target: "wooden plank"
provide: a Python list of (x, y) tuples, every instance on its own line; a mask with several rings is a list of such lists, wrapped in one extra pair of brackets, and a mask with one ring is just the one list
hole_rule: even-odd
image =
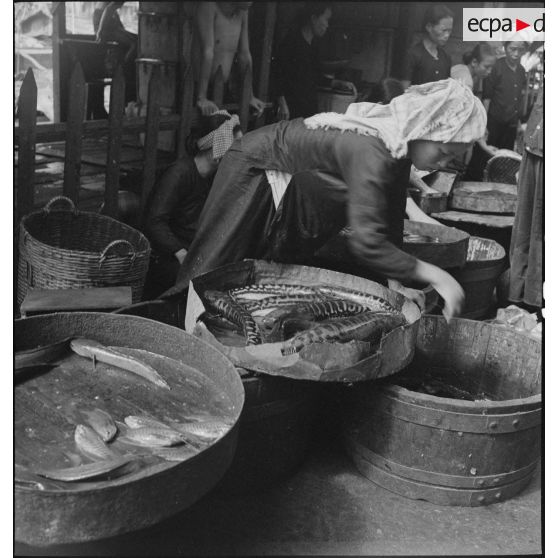
[(242, 72), (242, 78), (241, 95), (239, 111), (239, 115), (240, 125), (243, 133), (247, 132), (250, 113), (250, 102), (252, 94), (252, 70), (250, 65), (246, 65)]
[(224, 80), (222, 68), (220, 65), (217, 69), (213, 82), (213, 100), (216, 105), (220, 108), (222, 108), (224, 97)]
[(63, 71), (61, 61), (61, 39), (66, 35), (65, 20), (65, 2), (56, 2), (52, 8), (53, 17), (52, 28), (53, 82), (54, 122), (61, 122), (61, 88)]
[(112, 80), (110, 96), (109, 123), (109, 132), (107, 156), (106, 163), (107, 167), (106, 171), (105, 198), (103, 214), (113, 217), (117, 217), (118, 211), (118, 197), (122, 134), (122, 123), (124, 114), (125, 92), (125, 83), (122, 66), (118, 65)]
[(142, 212), (145, 207), (155, 180), (157, 153), (157, 147), (159, 123), (159, 105), (160, 75), (160, 69), (159, 65), (155, 65), (153, 69), (149, 86), (147, 114), (146, 121), (145, 148), (144, 146), (145, 158), (142, 181), (142, 193), (141, 204)]
[(27, 72), (21, 87), (18, 107), (21, 136), (19, 148), (18, 162), (19, 166), (18, 170), (17, 191), (17, 220), (31, 210), (33, 205), (33, 197), (35, 162), (36, 120), (37, 94), (37, 87), (31, 67)]
[(85, 82), (82, 68), (80, 64), (76, 63), (70, 79), (69, 90), (69, 99), (65, 157), (64, 182), (64, 195), (76, 203), (78, 199), (81, 159), (82, 137), (82, 124), (84, 119), (85, 103), (86, 99), (85, 94)]
[(177, 135), (176, 157), (181, 157), (185, 155), (186, 149), (186, 140), (190, 133), (194, 116), (194, 108), (193, 104), (194, 86), (192, 71), (191, 66), (188, 66), (184, 73), (182, 87), (182, 100), (180, 126)]
[[(277, 2), (266, 2), (265, 28), (262, 49), (262, 55), (259, 74), (258, 97), (262, 101), (267, 100), (268, 93), (270, 69), (273, 43), (274, 32), (276, 20)], [(256, 120), (256, 128), (262, 126), (265, 121), (265, 112)]]

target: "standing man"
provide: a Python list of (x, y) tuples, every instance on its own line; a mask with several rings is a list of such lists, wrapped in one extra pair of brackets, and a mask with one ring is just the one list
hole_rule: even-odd
[[(210, 98), (210, 93), (217, 70), (221, 67), (225, 84), (228, 84), (234, 59), (237, 54), (240, 68), (244, 69), (247, 65), (252, 67), (252, 59), (249, 46), (248, 23), (248, 10), (253, 2), (198, 2), (195, 20), (196, 24), (195, 29), (194, 45), (199, 51), (199, 56), (194, 56), (193, 60), (199, 60), (199, 67), (197, 73), (198, 88), (196, 105), (205, 117), (220, 109)], [(264, 103), (252, 94), (250, 104), (258, 116), (262, 115), (264, 108)]]

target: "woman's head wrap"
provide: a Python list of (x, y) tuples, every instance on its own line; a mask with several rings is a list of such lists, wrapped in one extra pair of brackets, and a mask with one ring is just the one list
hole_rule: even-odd
[(222, 158), (235, 140), (233, 131), (235, 127), (240, 126), (239, 118), (237, 114), (231, 115), (226, 110), (220, 110), (213, 113), (211, 116), (219, 114), (225, 115), (229, 117), (229, 119), (222, 123), (219, 127), (208, 134), (197, 140), (197, 145), (200, 150), (206, 150), (212, 148), (213, 152), (213, 159), (217, 160)]
[(486, 127), (487, 116), (481, 101), (469, 89), (454, 79), (448, 79), (410, 87), (405, 93), (395, 98), (387, 105), (362, 102), (351, 104), (345, 114), (331, 113), (321, 113), (304, 120), (308, 129), (330, 128), (378, 137), (383, 141), (394, 158), (404, 158), (407, 154), (408, 142), (414, 140), (427, 140), (445, 143), (452, 142), (470, 143), (483, 137)]

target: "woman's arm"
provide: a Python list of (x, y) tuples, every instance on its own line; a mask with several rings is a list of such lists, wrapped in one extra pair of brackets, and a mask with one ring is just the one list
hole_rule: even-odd
[(198, 93), (196, 105), (201, 111), (204, 116), (209, 115), (219, 109), (216, 104), (207, 98), (207, 96), (214, 56), (214, 21), (217, 7), (215, 2), (199, 2), (196, 11), (196, 20), (197, 36), (200, 43), (200, 53), (201, 57), (200, 66), (200, 73), (198, 79)]
[[(248, 22), (248, 10), (244, 10), (242, 13), (242, 24), (239, 45), (238, 57), (240, 66), (243, 72), (247, 66), (252, 68), (252, 59), (249, 45)], [(250, 106), (255, 110), (256, 116), (260, 116), (262, 114), (265, 107), (264, 103), (259, 99), (254, 96), (252, 84), (250, 84), (251, 90), (251, 95)]]
[(420, 208), (409, 195), (406, 202), (406, 213), (408, 218), (413, 221), (420, 222), (429, 223), (427, 224), (441, 225), (438, 221), (433, 218), (429, 216), (424, 212)]

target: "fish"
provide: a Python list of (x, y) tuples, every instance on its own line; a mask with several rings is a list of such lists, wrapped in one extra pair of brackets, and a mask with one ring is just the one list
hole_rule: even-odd
[(238, 303), (228, 294), (223, 292), (212, 290), (204, 291), (204, 296), (209, 307), (214, 311), (220, 314), (238, 326), (242, 327), (243, 333), (246, 338), (246, 345), (256, 345), (262, 343), (262, 337), (258, 327), (250, 313), (244, 307)]
[(169, 385), (159, 374), (156, 370), (147, 364), (133, 357), (123, 354), (113, 348), (109, 348), (94, 340), (79, 338), (71, 339), (70, 345), (71, 349), (78, 355), (88, 358), (92, 358), (94, 363), (98, 361), (126, 370), (141, 377), (158, 386), (169, 390), (171, 389)]
[(220, 420), (214, 420), (210, 421), (185, 423), (177, 423), (172, 427), (184, 434), (192, 434), (199, 437), (207, 439), (213, 439), (221, 436), (227, 432), (230, 428), (230, 425)]
[(162, 422), (147, 416), (142, 416), (130, 415), (125, 417), (124, 421), (127, 426), (134, 429), (145, 427), (154, 428), (170, 428), (170, 426)]
[(85, 417), (86, 421), (101, 438), (105, 442), (109, 442), (116, 436), (117, 428), (115, 423), (110, 414), (99, 408), (96, 408), (90, 411), (88, 410), (80, 410), (81, 414)]
[(73, 467), (54, 469), (32, 469), (35, 474), (45, 478), (68, 482), (82, 481), (93, 478), (104, 476), (114, 472), (120, 469), (132, 461), (133, 456), (120, 456), (120, 457)]
[(275, 330), (281, 328), (284, 320), (295, 319), (313, 321), (319, 321), (331, 318), (340, 317), (346, 317), (362, 313), (368, 310), (368, 308), (356, 302), (344, 299), (346, 300), (333, 300), (310, 303), (293, 308), (285, 312), (274, 312), (263, 318), (262, 323), (268, 327), (272, 325), (272, 321), (276, 321)]
[(39, 346), (31, 349), (15, 352), (15, 367), (16, 371), (22, 368), (35, 365), (45, 365), (57, 360), (69, 351), (69, 345), (72, 337), (68, 337), (66, 338), (51, 344)]
[(382, 297), (368, 293), (339, 287), (320, 287), (321, 292), (334, 298), (350, 300), (358, 303), (372, 310), (391, 312), (398, 312), (395, 307)]
[(281, 348), (281, 353), (285, 356), (299, 352), (303, 347), (312, 343), (335, 342), (344, 342), (352, 340), (359, 340), (373, 342), (379, 341), (383, 334), (406, 323), (405, 317), (400, 313), (367, 311), (350, 317), (323, 322), (312, 328), (297, 334), (290, 339), (284, 342)]
[(112, 449), (108, 447), (99, 434), (89, 426), (78, 424), (75, 429), (74, 438), (76, 445), (81, 452), (88, 457), (95, 460), (99, 459), (104, 460), (110, 460), (120, 455)]
[(199, 453), (199, 451), (190, 446), (182, 446), (174, 448), (160, 448), (154, 449), (153, 453), (158, 456), (168, 461), (183, 461)]
[(183, 437), (179, 432), (168, 427), (160, 428), (150, 427), (146, 426), (137, 428), (126, 428), (125, 424), (120, 429), (123, 434), (117, 440), (130, 445), (135, 445), (152, 448), (153, 447), (168, 447), (178, 445), (184, 443)]
[(269, 308), (292, 305), (303, 302), (307, 303), (323, 301), (327, 298), (320, 293), (317, 292), (312, 294), (291, 294), (271, 296), (258, 300), (244, 302), (243, 305), (249, 312), (252, 312)]
[(311, 287), (302, 286), (290, 284), (274, 284), (262, 283), (260, 284), (254, 284), (229, 290), (228, 294), (234, 298), (249, 298), (254, 295), (265, 295), (269, 296), (274, 295), (286, 295), (315, 294), (315, 289)]

